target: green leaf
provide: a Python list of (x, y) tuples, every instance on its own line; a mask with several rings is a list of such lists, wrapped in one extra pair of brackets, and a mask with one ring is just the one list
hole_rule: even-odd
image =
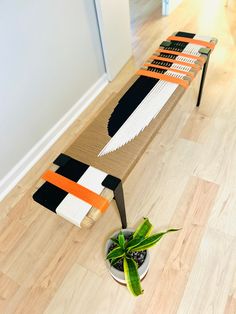
[(119, 245), (119, 243), (118, 239), (114, 238), (110, 238), (110, 240), (112, 240), (115, 244)]
[(106, 258), (109, 259), (114, 259), (120, 257), (125, 255), (123, 254), (125, 254), (123, 249), (119, 247), (118, 247), (116, 248), (115, 248), (111, 251), (108, 253)]
[(126, 249), (129, 251), (133, 248), (140, 244), (145, 238), (143, 237), (141, 238), (137, 238), (131, 239), (131, 240), (127, 242)]
[(120, 246), (124, 251), (125, 243), (125, 239), (124, 235), (122, 231), (121, 230), (118, 236), (118, 241)]
[(153, 226), (150, 222), (148, 218), (144, 218), (144, 220), (137, 228), (133, 235), (133, 238), (140, 238), (144, 237), (144, 238), (150, 235), (153, 228)]
[(124, 257), (124, 270), (125, 278), (129, 291), (135, 296), (137, 296), (143, 293), (143, 290), (142, 290), (136, 262), (131, 258), (132, 259)]
[(156, 244), (164, 235), (170, 232), (174, 232), (179, 230), (181, 229), (169, 229), (167, 231), (155, 234), (143, 240), (140, 244), (130, 250), (133, 251), (141, 251), (146, 250), (150, 248)]
[(111, 266), (113, 266), (122, 259), (123, 259), (123, 255), (122, 257), (119, 257), (111, 260), (110, 262)]

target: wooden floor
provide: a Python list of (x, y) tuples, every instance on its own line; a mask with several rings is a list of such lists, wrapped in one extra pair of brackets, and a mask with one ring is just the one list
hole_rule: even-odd
[[(34, 314), (38, 313), (57, 314), (106, 314), (143, 313), (168, 314), (172, 313), (185, 314), (236, 314), (236, 73), (236, 40), (235, 36), (236, 22), (236, 7), (231, 0), (228, 7), (224, 8), (224, 1), (185, 0), (171, 16), (157, 19), (151, 18), (140, 24), (139, 19), (133, 20), (132, 30), (136, 32), (133, 43), (135, 56), (115, 79), (96, 100), (91, 108), (85, 112), (37, 164), (0, 205), (0, 314), (11, 313)], [(49, 164), (61, 151), (66, 149), (78, 135), (107, 97), (120, 90), (134, 72), (135, 68), (149, 56), (161, 41), (176, 30), (182, 30), (215, 36), (220, 41), (212, 55), (202, 104), (199, 110), (195, 108), (199, 79), (195, 80), (133, 171), (125, 185), (125, 193), (129, 227), (135, 226), (143, 216), (148, 216), (158, 231), (170, 227), (181, 227), (182, 231), (167, 236), (160, 244), (151, 250), (151, 269), (143, 282), (144, 294), (136, 299), (129, 294), (126, 288), (113, 281), (106, 269), (104, 259), (104, 240), (116, 229), (120, 227), (118, 215), (113, 204), (90, 231), (80, 230), (32, 201), (32, 187)], [(145, 1), (135, 0), (136, 5), (144, 5)]]

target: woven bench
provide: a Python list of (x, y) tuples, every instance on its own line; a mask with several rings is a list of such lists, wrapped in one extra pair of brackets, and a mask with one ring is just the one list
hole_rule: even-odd
[(115, 199), (123, 228), (127, 226), (125, 205), (122, 185), (142, 155), (146, 148), (165, 121), (198, 72), (202, 69), (202, 74), (197, 102), (197, 106), (200, 106), (201, 97), (210, 54), (218, 40), (207, 36), (199, 36), (191, 33), (179, 32), (167, 38), (141, 68), (118, 94), (106, 103), (104, 107), (84, 130), (68, 149), (57, 158), (50, 170), (43, 174), (41, 180), (42, 184), (33, 196), (34, 200), (76, 225), (82, 227), (90, 227), (104, 212), (113, 198)]

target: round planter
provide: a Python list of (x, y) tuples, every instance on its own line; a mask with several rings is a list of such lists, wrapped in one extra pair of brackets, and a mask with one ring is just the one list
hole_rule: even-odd
[[(126, 284), (124, 272), (119, 270), (112, 266), (108, 260), (106, 260), (106, 263), (109, 270), (113, 278), (117, 281), (122, 284)], [(138, 271), (140, 279), (141, 280), (144, 278), (147, 273), (149, 268), (150, 258), (150, 254), (148, 250), (147, 249), (147, 254), (145, 259), (143, 263), (138, 269)], [(107, 256), (108, 251), (113, 242), (111, 241), (113, 240), (108, 239), (105, 246), (105, 256)], [(122, 229), (124, 235), (129, 235), (134, 232), (134, 229)], [(120, 231), (117, 231), (110, 236), (110, 238), (116, 238), (118, 235)]]

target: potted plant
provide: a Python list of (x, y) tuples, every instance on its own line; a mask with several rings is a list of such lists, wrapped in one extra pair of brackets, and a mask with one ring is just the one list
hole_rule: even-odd
[(107, 265), (112, 276), (115, 280), (122, 284), (126, 284), (130, 292), (135, 296), (137, 296), (143, 293), (141, 286), (141, 281), (147, 273), (149, 266), (149, 262), (150, 258), (148, 249), (155, 245), (166, 233), (177, 231), (180, 229), (170, 229), (163, 232), (152, 234), (153, 227), (148, 218), (144, 218), (144, 221), (138, 226), (136, 230), (130, 229), (123, 229), (114, 233), (111, 238), (107, 241), (105, 250)]

